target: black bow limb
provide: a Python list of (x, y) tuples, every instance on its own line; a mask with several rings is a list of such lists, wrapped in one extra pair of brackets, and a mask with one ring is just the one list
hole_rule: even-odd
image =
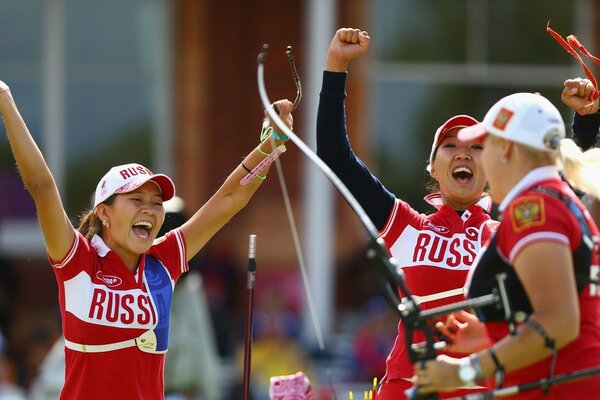
[[(386, 298), (391, 307), (398, 313), (404, 325), (405, 335), (409, 358), (413, 364), (424, 366), (427, 361), (437, 358), (437, 351), (447, 344), (443, 341), (438, 341), (438, 336), (434, 327), (434, 321), (440, 317), (461, 310), (466, 310), (481, 307), (492, 306), (505, 311), (505, 319), (512, 324), (512, 314), (504, 282), (506, 274), (498, 274), (496, 278), (498, 282), (498, 289), (494, 290), (491, 294), (446, 305), (426, 310), (421, 310), (415, 300), (406, 284), (402, 270), (398, 267), (394, 259), (390, 258), (381, 238), (376, 242), (370, 241), (368, 256), (378, 271), (384, 287)], [(407, 393), (409, 400), (438, 400), (439, 396), (435, 393), (421, 393), (419, 386), (413, 386)], [(417, 331), (421, 331), (425, 338), (424, 342), (414, 343), (414, 336)], [(404, 295), (403, 299), (399, 297), (397, 287)]]
[[(422, 312), (405, 282), (403, 271), (397, 265), (395, 259), (390, 257), (382, 239), (378, 238), (377, 240), (370, 239), (369, 244), (368, 256), (379, 273), (381, 282), (384, 287), (386, 299), (391, 307), (398, 313), (404, 324), (405, 336), (410, 359), (412, 363), (420, 362), (424, 364), (426, 360), (435, 359), (436, 355), (436, 341), (434, 337), (434, 332), (429, 319), (423, 318)], [(424, 394), (419, 392), (419, 386), (413, 386), (407, 394), (410, 400), (438, 400), (439, 396), (435, 393)], [(413, 337), (416, 330), (423, 332), (426, 340), (423, 345), (415, 345)], [(400, 298), (397, 291), (398, 287), (405, 297)]]

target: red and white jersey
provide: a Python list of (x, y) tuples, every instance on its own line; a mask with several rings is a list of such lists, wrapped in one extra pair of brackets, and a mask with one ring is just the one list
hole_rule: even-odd
[[(475, 297), (490, 293), (495, 284), (495, 275), (500, 272), (507, 273), (506, 284), (512, 311), (528, 314), (534, 312), (528, 296), (513, 267), (514, 261), (525, 248), (537, 242), (552, 242), (568, 247), (573, 254), (573, 273), (578, 292), (580, 320), (579, 337), (558, 351), (555, 374), (568, 373), (587, 368), (597, 367), (600, 363), (600, 285), (590, 283), (590, 278), (598, 279), (600, 269), (600, 256), (591, 239), (600, 237), (598, 230), (586, 209), (567, 184), (562, 181), (555, 167), (541, 167), (530, 172), (506, 197), (500, 206), (502, 221), (494, 238), (482, 254), (467, 283), (469, 297)], [(553, 386), (547, 396), (539, 390), (526, 391), (513, 397), (520, 399), (589, 399), (598, 397), (600, 385), (600, 376), (593, 377)], [(523, 384), (545, 378), (551, 369), (551, 356), (532, 365), (506, 374), (505, 385)], [(503, 312), (488, 307), (479, 309), (480, 318), (484, 320), (490, 338), (495, 344), (509, 334), (508, 326), (503, 317)], [(540, 263), (529, 267), (544, 268), (544, 259)], [(540, 336), (540, 347), (544, 343)], [(589, 235), (584, 238), (582, 231)]]
[[(406, 202), (397, 198), (386, 225), (380, 234), (390, 252), (404, 272), (407, 286), (423, 310), (463, 300), (465, 299), (463, 288), (467, 274), (479, 250), (490, 238), (498, 223), (490, 218), (489, 214), (492, 204), (491, 199), (486, 196), (460, 214), (448, 205), (443, 204), (441, 197), (438, 193), (425, 196), (426, 201), (438, 209), (434, 214), (423, 214), (416, 211)], [(413, 367), (408, 356), (403, 325), (400, 321), (395, 344), (387, 360), (386, 379), (409, 378), (413, 376)], [(417, 331), (413, 341), (418, 342), (425, 338)]]
[[(95, 236), (90, 243), (77, 231), (72, 248), (63, 260), (51, 263), (57, 279), (64, 340), (83, 345), (99, 345), (115, 343), (137, 338), (143, 333), (160, 327), (164, 334), (159, 335), (164, 345), (154, 353), (143, 352), (136, 347), (94, 353), (77, 351), (65, 348), (66, 361), (65, 382), (60, 398), (69, 399), (81, 398), (92, 399), (159, 399), (164, 397), (163, 371), (168, 329), (168, 315), (170, 311), (170, 302), (163, 303), (160, 298), (154, 298), (148, 287), (152, 287), (154, 278), (145, 271), (147, 262), (161, 270), (162, 285), (167, 291), (165, 296), (169, 297), (177, 280), (187, 269), (185, 241), (177, 228), (156, 241), (146, 254), (142, 255), (137, 270), (132, 274), (117, 254), (111, 251), (99, 236)], [(161, 320), (160, 315), (167, 315), (166, 321)]]

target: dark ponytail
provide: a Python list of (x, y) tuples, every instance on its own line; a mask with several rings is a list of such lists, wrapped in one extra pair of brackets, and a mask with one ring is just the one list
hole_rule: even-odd
[(77, 229), (87, 240), (91, 240), (96, 233), (101, 237), (102, 231), (102, 222), (100, 218), (95, 214), (94, 210), (90, 209), (83, 213), (80, 219), (79, 225)]
[[(94, 209), (90, 209), (85, 212), (81, 215), (79, 225), (77, 229), (87, 240), (91, 240), (94, 235), (98, 235), (102, 238), (102, 220), (95, 214)], [(112, 204), (116, 195), (113, 195), (106, 199), (103, 203), (108, 205)]]

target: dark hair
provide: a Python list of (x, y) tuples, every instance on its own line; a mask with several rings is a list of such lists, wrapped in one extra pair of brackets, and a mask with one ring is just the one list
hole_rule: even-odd
[[(438, 181), (433, 177), (429, 171), (425, 170), (425, 174), (424, 172), (425, 178), (425, 189), (427, 194), (429, 194), (439, 192), (440, 189)], [(427, 164), (430, 165), (432, 164)]]
[[(86, 211), (81, 215), (79, 225), (77, 229), (86, 239), (91, 240), (95, 234), (102, 236), (102, 221), (95, 213), (93, 208)], [(116, 196), (115, 193), (109, 197), (103, 202), (100, 204), (106, 204), (108, 205), (112, 204)]]

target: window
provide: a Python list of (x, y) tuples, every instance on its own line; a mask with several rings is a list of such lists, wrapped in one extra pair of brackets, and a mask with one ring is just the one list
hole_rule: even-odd
[(390, 190), (423, 210), (428, 209), (421, 199), (426, 190), (423, 183), (426, 175), (425, 169), (435, 129), (453, 114), (469, 114), (480, 120), (492, 104), (503, 96), (518, 91), (541, 92), (559, 107), (568, 126), (572, 119), (570, 112), (559, 102), (562, 83), (566, 78), (583, 75), (578, 65), (546, 32), (546, 23), (551, 20), (551, 26), (564, 36), (573, 33), (589, 48), (594, 49), (593, 36), (592, 3), (587, 0), (568, 2), (557, 0), (437, 0), (428, 1), (409, 0), (377, 0), (373, 14), (372, 49), (374, 68), (369, 75), (373, 81), (371, 91), (372, 121), (376, 142), (378, 175)]
[[(0, 0), (3, 35), (0, 40), (3, 68), (1, 79), (7, 82), (33, 135), (51, 168), (59, 186), (68, 214), (76, 225), (80, 213), (89, 206), (97, 181), (113, 165), (135, 161), (168, 174), (171, 166), (171, 135), (169, 87), (170, 57), (169, 0), (123, 0), (58, 0), (41, 2), (37, 0)], [(0, 201), (0, 252), (30, 252), (32, 247), (43, 252), (33, 204), (18, 177), (2, 125), (0, 183), (9, 188), (8, 195)], [(21, 242), (14, 245), (14, 229), (22, 229), (40, 240), (29, 244)]]

